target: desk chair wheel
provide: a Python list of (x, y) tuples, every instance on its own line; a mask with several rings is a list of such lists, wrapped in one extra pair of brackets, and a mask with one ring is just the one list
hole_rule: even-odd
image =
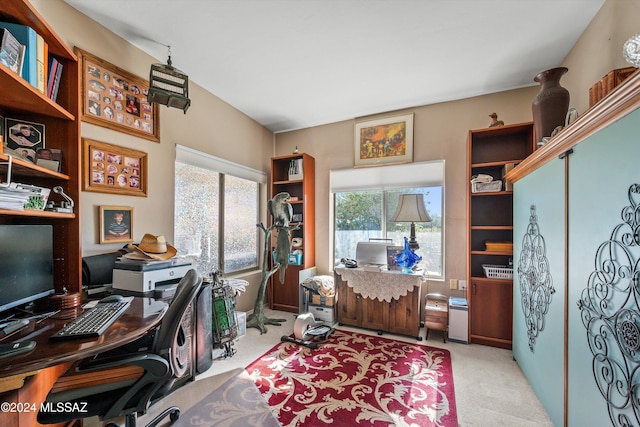
[(167, 408), (161, 413), (148, 423), (145, 427), (156, 427), (168, 414), (172, 424), (178, 420), (180, 416), (180, 412), (179, 407), (173, 406), (168, 408)]

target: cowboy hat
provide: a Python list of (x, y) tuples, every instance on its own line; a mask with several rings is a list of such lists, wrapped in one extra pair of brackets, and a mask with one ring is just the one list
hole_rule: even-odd
[(161, 235), (156, 236), (146, 233), (138, 245), (130, 244), (127, 247), (135, 252), (125, 255), (126, 257), (136, 259), (146, 259), (167, 260), (176, 256), (177, 252), (176, 248), (166, 243), (165, 237)]

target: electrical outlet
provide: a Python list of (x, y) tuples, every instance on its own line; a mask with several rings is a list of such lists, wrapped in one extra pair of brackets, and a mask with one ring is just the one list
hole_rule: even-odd
[(450, 279), (450, 289), (452, 289), (453, 290), (458, 289), (458, 279)]
[(461, 290), (467, 290), (467, 281), (465, 280), (459, 280), (458, 285), (459, 285), (458, 289)]

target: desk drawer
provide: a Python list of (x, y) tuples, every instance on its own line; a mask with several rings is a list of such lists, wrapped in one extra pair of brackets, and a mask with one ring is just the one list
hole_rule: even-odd
[(425, 319), (426, 321), (446, 323), (447, 319), (447, 312), (438, 312), (426, 311)]
[(448, 311), (432, 310), (427, 309), (425, 312), (425, 327), (429, 329), (433, 329), (446, 330), (448, 321), (447, 312)]

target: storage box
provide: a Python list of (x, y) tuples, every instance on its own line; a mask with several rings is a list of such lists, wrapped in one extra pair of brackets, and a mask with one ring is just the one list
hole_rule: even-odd
[(310, 294), (311, 298), (311, 299), (310, 303), (314, 305), (319, 305), (333, 307), (335, 304), (335, 296), (324, 296), (314, 292)]
[[(298, 253), (294, 254), (295, 253), (290, 253), (288, 257), (288, 264), (291, 265), (302, 265), (303, 255), (302, 253)], [(273, 262), (276, 263), (276, 253), (277, 252), (273, 251)]]
[(471, 182), (471, 189), (472, 193), (489, 192), (494, 192), (501, 191), (502, 187), (502, 180), (496, 180), (489, 182)]
[(315, 319), (326, 322), (330, 324), (335, 323), (335, 314), (334, 309), (329, 307), (324, 306), (312, 305), (308, 305), (309, 312), (313, 314)]

